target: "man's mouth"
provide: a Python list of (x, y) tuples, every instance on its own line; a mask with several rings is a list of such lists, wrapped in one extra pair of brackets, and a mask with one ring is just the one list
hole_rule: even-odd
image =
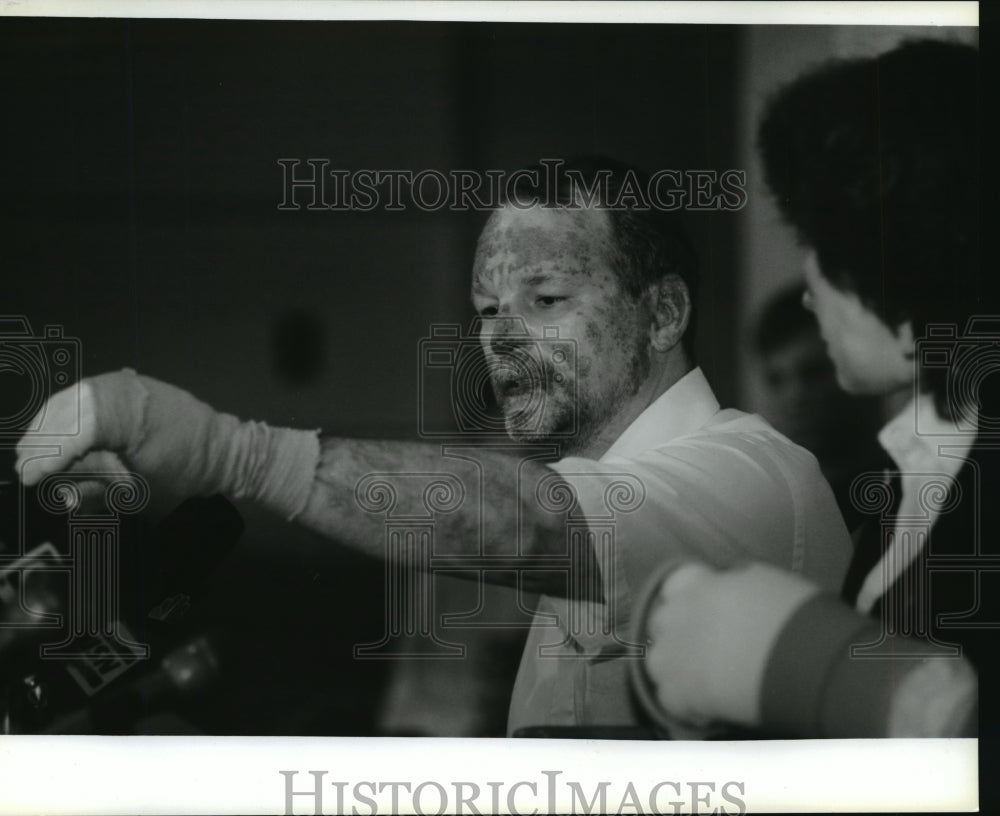
[(503, 361), (493, 366), (490, 375), (494, 391), (498, 399), (503, 400), (526, 395), (536, 392), (544, 386), (544, 376), (542, 371), (538, 370), (538, 365), (532, 361), (525, 362)]
[(541, 384), (537, 379), (525, 377), (494, 376), (493, 381), (493, 387), (497, 398), (503, 400), (526, 395), (531, 393), (539, 388)]

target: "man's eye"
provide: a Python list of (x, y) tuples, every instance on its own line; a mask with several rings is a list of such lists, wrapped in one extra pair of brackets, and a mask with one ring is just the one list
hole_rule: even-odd
[(546, 307), (551, 307), (562, 301), (566, 300), (566, 298), (562, 296), (541, 296), (536, 299), (536, 304)]
[(495, 316), (498, 312), (497, 306), (487, 306), (480, 309), (479, 312), (480, 316), (490, 317)]

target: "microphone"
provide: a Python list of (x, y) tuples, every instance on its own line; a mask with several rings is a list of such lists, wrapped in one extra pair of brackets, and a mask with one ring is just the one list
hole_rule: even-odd
[[(55, 619), (65, 611), (65, 603), (51, 573), (33, 573), (31, 581), (17, 580), (15, 568), (6, 572), (0, 569), (0, 682), (22, 671), (26, 662), (37, 656), (37, 648), (42, 642), (53, 637), (54, 627), (43, 625), (46, 618)], [(37, 556), (48, 554), (57, 555), (51, 545), (44, 543), (19, 561), (28, 569)]]
[[(222, 496), (189, 499), (153, 526), (143, 519), (123, 517), (119, 531), (118, 628), (128, 639), (149, 644), (153, 656), (167, 654), (152, 673), (147, 660), (108, 655), (101, 635), (79, 657), (54, 661), (39, 656), (42, 645), (57, 642), (71, 623), (68, 570), (73, 566), (64, 557), (69, 528), (66, 516), (44, 511), (29, 488), (21, 494), (0, 485), (0, 557), (0, 597), (0, 718), (3, 731), (19, 733), (56, 733), (59, 729), (122, 728), (150, 705), (180, 698), (212, 683), (218, 671), (217, 651), (210, 636), (193, 637), (191, 633), (201, 627), (194, 604), (207, 587), (212, 575), (235, 547), (245, 526), (237, 509)], [(11, 545), (22, 538), (35, 543), (41, 534), (45, 541), (19, 558)]]
[(203, 694), (212, 689), (221, 676), (223, 661), (220, 657), (226, 638), (220, 631), (193, 637), (171, 651), (162, 659), (155, 670), (146, 673), (123, 686), (100, 696), (89, 706), (54, 720), (42, 733), (49, 734), (131, 734), (135, 722), (142, 717)]

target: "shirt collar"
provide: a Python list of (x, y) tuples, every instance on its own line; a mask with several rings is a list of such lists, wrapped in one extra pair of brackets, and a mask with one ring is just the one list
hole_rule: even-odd
[(602, 457), (601, 461), (614, 457), (633, 457), (651, 448), (690, 433), (706, 425), (720, 410), (720, 406), (708, 382), (700, 368), (696, 367), (682, 377), (642, 412), (625, 430)]
[[(972, 446), (973, 440), (972, 436), (960, 430), (952, 420), (941, 417), (930, 394), (921, 393), (915, 399), (911, 399), (903, 409), (881, 429), (878, 435), (879, 442), (898, 467), (901, 473), (917, 473), (927, 470), (945, 470), (953, 475), (957, 472)], [(945, 445), (948, 450), (945, 456), (940, 455)]]

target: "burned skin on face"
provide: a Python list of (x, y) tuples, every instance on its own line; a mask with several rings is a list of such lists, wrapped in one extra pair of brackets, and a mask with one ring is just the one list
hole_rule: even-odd
[[(628, 397), (634, 395), (644, 379), (648, 376), (650, 368), (650, 359), (649, 346), (641, 332), (636, 330), (636, 320), (642, 316), (637, 304), (625, 303), (621, 309), (606, 309), (606, 314), (597, 319), (588, 321), (585, 330), (595, 350), (596, 359), (616, 358), (628, 360), (627, 376), (624, 383)], [(586, 367), (581, 367), (581, 374), (585, 375), (589, 374), (589, 359)]]
[(477, 244), (473, 275), (473, 292), (500, 288), (510, 275), (525, 277), (544, 273), (589, 279), (602, 288), (616, 283), (610, 270), (602, 267), (611, 250), (610, 234), (607, 225), (596, 217), (598, 213), (586, 211), (548, 210), (534, 208), (526, 211), (508, 209), (499, 211), (491, 217)]
[[(494, 214), (479, 240), (473, 278), (473, 299), (484, 314), (519, 317), (533, 336), (542, 337), (543, 327), (555, 326), (566, 343), (550, 342), (548, 351), (563, 348), (568, 352), (566, 364), (547, 366), (545, 410), (548, 414), (531, 435), (524, 417), (517, 414), (525, 401), (504, 404), (510, 433), (521, 438), (541, 438), (560, 430), (575, 418), (580, 440), (598, 432), (623, 399), (633, 395), (648, 372), (650, 358), (641, 327), (644, 310), (639, 302), (625, 294), (611, 265), (612, 239), (605, 215), (596, 211), (535, 210), (502, 210)], [(539, 294), (566, 298), (554, 305), (538, 306)], [(562, 383), (553, 383), (553, 373), (561, 374)], [(497, 321), (496, 332), (500, 334), (502, 321)], [(492, 356), (487, 342), (487, 357)]]

